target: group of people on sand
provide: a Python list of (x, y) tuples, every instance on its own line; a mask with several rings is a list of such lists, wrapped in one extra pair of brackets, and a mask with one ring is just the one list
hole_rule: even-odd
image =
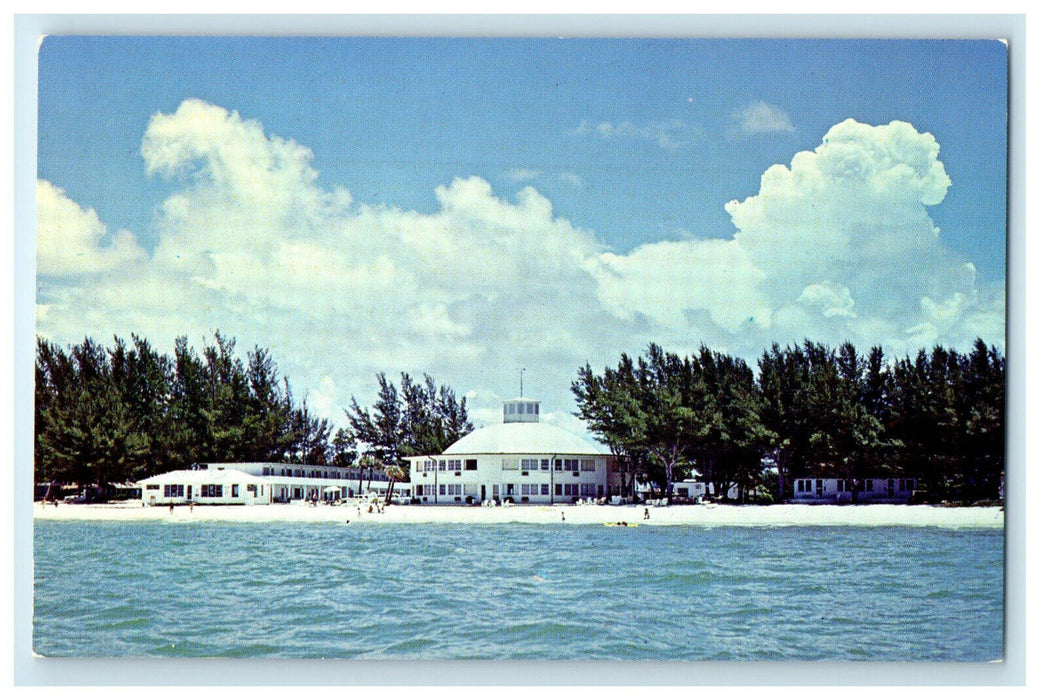
[[(384, 506), (379, 502), (373, 502), (368, 505), (367, 512), (370, 514), (380, 514), (384, 513)], [(357, 517), (361, 517), (362, 513), (361, 506), (357, 504)]]
[[(373, 502), (368, 504), (367, 511), (368, 514), (380, 514), (384, 513), (384, 505), (379, 502)], [(356, 509), (358, 518), (362, 517), (362, 509), (360, 505), (357, 505)], [(350, 522), (348, 519), (346, 522)]]

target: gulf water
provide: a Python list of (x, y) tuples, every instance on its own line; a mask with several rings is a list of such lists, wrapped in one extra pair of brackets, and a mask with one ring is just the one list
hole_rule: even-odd
[(46, 657), (223, 657), (442, 659), (503, 659), (991, 661), (1003, 656), (1003, 530), (893, 527), (638, 527), (525, 525), (346, 525), (306, 523), (39, 522), (34, 523), (34, 651)]

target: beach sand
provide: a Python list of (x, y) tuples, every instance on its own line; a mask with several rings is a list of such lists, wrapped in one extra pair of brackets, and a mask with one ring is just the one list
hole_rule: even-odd
[(500, 523), (565, 524), (639, 523), (648, 526), (684, 525), (779, 526), (906, 526), (1003, 528), (1005, 515), (1000, 507), (954, 507), (887, 505), (836, 506), (791, 504), (763, 506), (699, 505), (676, 505), (668, 507), (647, 507), (651, 519), (643, 520), (645, 506), (555, 505), (526, 505), (487, 507), (463, 506), (386, 506), (383, 513), (368, 513), (365, 503), (358, 513), (356, 505), (328, 505), (284, 504), (245, 506), (177, 506), (172, 511), (166, 506), (143, 507), (140, 502), (113, 504), (76, 504), (44, 505), (38, 502), (33, 505), (34, 520), (256, 522), (325, 522), (365, 526), (386, 523), (449, 523), (494, 524)]

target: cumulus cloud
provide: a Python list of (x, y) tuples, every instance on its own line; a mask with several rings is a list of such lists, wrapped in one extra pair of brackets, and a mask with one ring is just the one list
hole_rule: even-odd
[(763, 134), (796, 131), (789, 116), (780, 108), (769, 104), (761, 100), (753, 102), (743, 108), (736, 110), (732, 115), (733, 120), (742, 134), (746, 135)]
[(943, 200), (951, 183), (939, 158), (939, 146), (934, 137), (900, 121), (876, 127), (849, 120), (832, 127), (816, 150), (797, 153), (789, 165), (773, 165), (763, 175), (759, 192), (743, 201), (730, 201), (725, 207), (738, 231), (731, 240), (686, 240), (643, 245), (625, 255), (605, 254), (595, 275), (599, 281), (601, 302), (621, 317), (637, 315), (661, 329), (693, 328), (692, 338), (713, 338), (734, 350), (811, 337), (828, 342), (850, 339), (863, 345), (882, 344), (891, 352), (904, 353), (933, 342), (964, 345), (978, 334), (1002, 345), (1004, 314), (987, 310), (994, 305), (1002, 308), (999, 294), (978, 296), (976, 269), (942, 244), (927, 208)]
[(665, 327), (686, 326), (689, 314), (705, 311), (718, 327), (734, 332), (751, 323), (766, 328), (772, 310), (758, 292), (760, 282), (767, 274), (755, 267), (743, 249), (731, 241), (715, 240), (687, 240), (643, 245), (624, 256), (607, 253), (600, 257), (601, 265), (595, 270), (601, 302), (616, 314), (624, 318), (639, 314)]
[[(877, 318), (892, 329), (889, 339), (898, 350), (912, 346), (905, 336), (946, 341), (962, 314), (974, 309), (976, 270), (943, 245), (927, 208), (943, 201), (951, 182), (939, 158), (939, 146), (932, 134), (922, 133), (903, 121), (875, 127), (848, 120), (831, 128), (815, 151), (797, 153), (789, 166), (774, 165), (763, 174), (759, 193), (743, 201), (730, 201), (725, 207), (738, 230), (734, 240), (748, 252), (758, 269), (776, 269), (761, 285), (770, 299), (799, 299), (810, 313), (854, 319), (858, 322), (846, 328), (856, 332)], [(1002, 318), (991, 336), (1002, 339)]]
[(93, 209), (85, 210), (67, 197), (63, 191), (49, 182), (40, 180), (36, 184), (37, 270), (42, 275), (69, 277), (80, 277), (119, 272), (144, 260), (144, 253), (130, 233), (121, 230), (112, 237)]
[(527, 366), (527, 393), (545, 400), (547, 418), (572, 427), (569, 383), (580, 364), (612, 364), (621, 351), (637, 353), (651, 340), (687, 353), (703, 342), (750, 358), (767, 344), (811, 337), (828, 342), (881, 343), (894, 352), (907, 352), (928, 341), (966, 345), (976, 334), (1003, 343), (1003, 289), (979, 287), (975, 270), (942, 245), (926, 208), (942, 200), (949, 186), (934, 137), (899, 122), (876, 127), (849, 121), (832, 128), (817, 148), (766, 170), (758, 194), (725, 206), (738, 231), (731, 239), (655, 241), (620, 254), (607, 251), (596, 235), (556, 215), (552, 202), (530, 185), (504, 200), (480, 177), (461, 178), (434, 188), (435, 212), (424, 213), (355, 200), (343, 189), (320, 187), (309, 148), (267, 133), (262, 124), (200, 100), (187, 100), (172, 114), (155, 114), (142, 139), (145, 172), (170, 182), (172, 191), (157, 212), (156, 246), (146, 254), (128, 231), (111, 235), (95, 213), (73, 202), (51, 183), (38, 183), (38, 332), (62, 343), (138, 333), (169, 349), (177, 335), (186, 334), (198, 348), (216, 327), (248, 344), (269, 347), (298, 394), (337, 420), (352, 394), (366, 401), (375, 394), (374, 372), (429, 374), (469, 396), (474, 418), (500, 418), (499, 398), (515, 395), (519, 368)]
[(854, 318), (858, 317), (854, 310), (855, 302), (851, 296), (848, 288), (838, 283), (820, 283), (806, 286), (799, 298), (800, 302), (809, 306), (822, 313), (824, 317), (844, 316)]
[[(67, 250), (71, 230), (93, 259), (110, 267), (133, 257), (141, 262), (134, 275), (72, 286), (57, 278), (69, 264), (52, 253), (42, 257), (38, 318), (41, 332), (71, 343), (88, 332), (102, 338), (134, 332), (151, 336), (168, 346), (183, 332), (199, 346), (215, 327), (246, 342), (270, 346), (284, 370), (303, 378), (300, 390), (325, 407), (339, 403), (329, 397), (336, 386), (343, 406), (351, 395), (370, 396), (375, 371), (428, 372), (463, 389), (477, 387), (478, 366), (511, 377), (513, 365), (540, 365), (585, 357), (597, 340), (573, 331), (601, 319), (594, 285), (585, 265), (602, 251), (594, 236), (555, 216), (551, 202), (533, 188), (523, 187), (512, 202), (495, 197), (490, 183), (472, 176), (435, 188), (437, 212), (429, 214), (355, 202), (346, 191), (318, 188), (310, 150), (294, 142), (266, 134), (261, 124), (200, 100), (187, 100), (172, 114), (155, 114), (144, 135), (141, 148), (147, 174), (170, 180), (174, 190), (158, 210), (156, 247), (148, 257), (129, 239), (109, 242), (97, 217), (64, 198), (51, 196), (59, 204), (40, 211), (61, 210), (77, 227), (51, 225), (43, 214), (37, 231), (42, 251)], [(549, 385), (563, 385), (563, 370), (546, 373)], [(334, 383), (318, 386), (321, 377), (332, 377)], [(58, 191), (42, 182), (44, 194)]]

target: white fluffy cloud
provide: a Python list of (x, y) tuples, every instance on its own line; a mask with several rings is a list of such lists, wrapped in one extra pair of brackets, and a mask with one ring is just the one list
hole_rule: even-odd
[(808, 337), (835, 343), (847, 338), (864, 346), (882, 343), (889, 352), (901, 354), (930, 343), (965, 345), (978, 335), (1002, 345), (1004, 338), (1003, 289), (978, 289), (975, 267), (941, 244), (927, 208), (942, 201), (951, 183), (938, 156), (940, 148), (933, 136), (900, 121), (877, 127), (848, 120), (833, 127), (814, 151), (797, 153), (789, 166), (775, 164), (764, 173), (757, 195), (725, 205), (738, 231), (731, 240), (693, 240), (647, 244), (624, 255), (604, 254), (594, 276), (599, 280), (601, 302), (620, 317), (640, 316), (672, 339), (710, 339), (737, 352), (752, 352), (773, 341), (790, 342)]
[(106, 225), (101, 222), (93, 209), (85, 210), (67, 197), (64, 191), (45, 181), (38, 181), (36, 189), (37, 266), (38, 274), (59, 277), (77, 277), (88, 275), (119, 273), (144, 260), (144, 254), (129, 231), (120, 231), (110, 238)]
[(773, 340), (844, 340), (904, 352), (934, 341), (965, 345), (977, 334), (998, 345), (1003, 339), (1002, 289), (979, 288), (974, 269), (941, 245), (926, 208), (942, 200), (949, 185), (934, 138), (902, 123), (873, 127), (849, 121), (832, 128), (818, 148), (765, 172), (758, 195), (726, 205), (738, 233), (731, 239), (650, 242), (622, 255), (608, 252), (595, 235), (555, 215), (552, 203), (532, 187), (523, 187), (510, 202), (495, 195), (489, 183), (473, 176), (435, 188), (437, 211), (427, 214), (356, 201), (345, 190), (320, 188), (309, 148), (265, 133), (263, 125), (199, 100), (187, 100), (174, 113), (154, 115), (141, 143), (147, 173), (171, 180), (173, 191), (158, 211), (156, 247), (145, 253), (128, 231), (110, 236), (104, 224), (46, 181), (38, 184), (38, 331), (61, 342), (140, 333), (168, 351), (177, 335), (186, 334), (198, 348), (215, 328), (248, 344), (268, 346), (300, 396), (336, 419), (352, 394), (367, 400), (374, 394), (374, 372), (428, 373), (468, 395), (476, 417), (498, 419), (498, 397), (515, 394), (519, 368), (528, 367), (526, 393), (545, 399), (550, 418), (571, 424), (569, 383), (581, 363), (612, 363), (620, 351), (635, 353), (652, 340), (686, 353), (702, 342), (750, 357)]

